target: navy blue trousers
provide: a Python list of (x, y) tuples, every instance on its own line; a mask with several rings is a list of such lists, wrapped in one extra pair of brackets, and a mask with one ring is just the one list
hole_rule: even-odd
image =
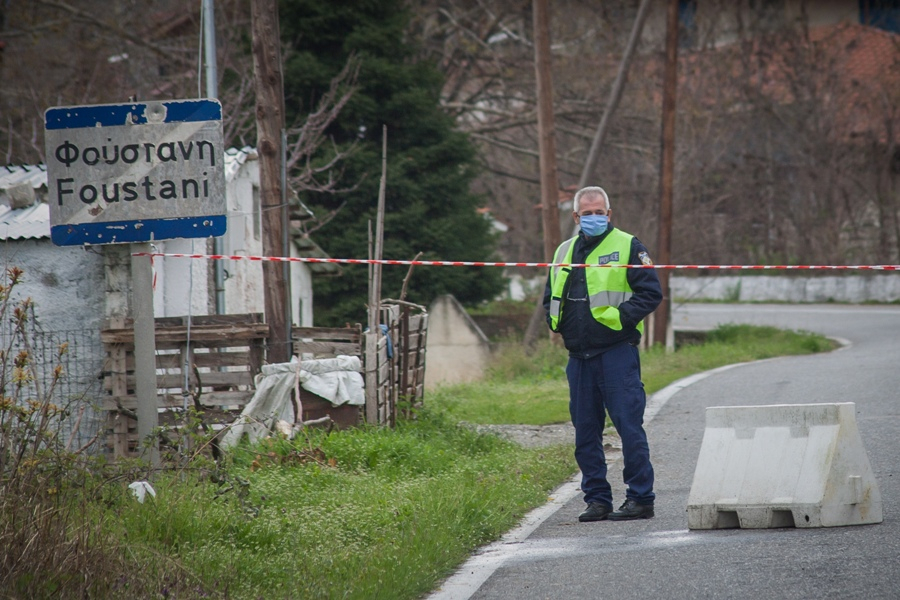
[(653, 504), (655, 497), (653, 490), (654, 476), (650, 458), (648, 441), (643, 426), (646, 396), (641, 378), (639, 352), (637, 348), (627, 343), (622, 343), (590, 359), (569, 358), (566, 370), (570, 391), (570, 415), (576, 431), (575, 457), (582, 474), (582, 489), (586, 503), (598, 502), (613, 506), (611, 488), (607, 478), (607, 467), (603, 446), (603, 431), (607, 412), (621, 439), (624, 462), (623, 477), (626, 487), (626, 498), (642, 504)]

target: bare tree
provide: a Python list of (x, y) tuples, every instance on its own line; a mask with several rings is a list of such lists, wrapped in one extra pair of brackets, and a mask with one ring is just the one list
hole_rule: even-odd
[[(678, 120), (673, 258), (678, 262), (716, 263), (807, 262), (876, 262), (897, 256), (900, 221), (897, 178), (898, 95), (897, 36), (862, 26), (810, 28), (810, 2), (799, 2), (789, 11), (773, 11), (744, 2), (713, 0), (703, 3), (682, 22)], [(441, 65), (446, 74), (445, 105), (480, 148), (485, 174), (478, 183), (496, 217), (509, 224), (514, 233), (503, 248), (511, 260), (536, 260), (540, 254), (536, 122), (528, 2), (485, 2), (477, 0), (434, 0), (423, 5), (412, 33), (422, 39), (423, 55)], [(639, 0), (593, 4), (554, 1), (551, 13), (559, 173), (562, 189), (575, 186), (611, 86)], [(604, 145), (594, 180), (607, 187), (617, 204), (616, 223), (648, 241), (655, 240), (662, 41), (658, 5), (638, 46), (630, 80)], [(869, 51), (867, 60), (855, 57)]]
[(172, 0), (158, 0), (140, 10), (130, 0), (94, 1), (86, 0), (75, 5), (61, 0), (9, 0), (6, 4), (0, 40), (4, 42), (0, 92), (0, 150), (4, 161), (23, 164), (38, 162), (43, 158), (43, 111), (51, 106), (126, 102), (130, 99), (153, 99), (194, 97), (198, 95), (197, 36), (199, 25), (199, 5), (186, 9), (183, 3)]
[[(196, 97), (201, 95), (200, 5), (173, 0), (155, 0), (139, 3), (134, 0), (84, 0), (76, 4), (62, 0), (7, 0), (0, 21), (0, 42), (4, 44), (0, 69), (0, 157), (5, 163), (28, 164), (43, 162), (43, 111), (52, 106), (111, 103)], [(354, 182), (341, 182), (340, 164), (353, 149), (336, 149), (325, 136), (325, 132), (355, 91), (359, 62), (353, 57), (333, 82), (329, 91), (304, 119), (287, 126), (289, 182), (295, 191), (307, 189), (340, 193), (354, 188)], [(218, 96), (222, 104), (226, 144), (242, 147), (255, 144), (253, 64), (246, 42), (250, 24), (249, 5), (239, 0), (218, 0), (216, 14), (217, 61), (222, 79)], [(310, 159), (316, 152), (327, 155), (325, 162), (313, 164)]]
[[(884, 53), (897, 55), (892, 35), (860, 26), (845, 25), (814, 30), (812, 37), (805, 37), (802, 30), (788, 30), (753, 38), (732, 47), (693, 55), (686, 78), (686, 103), (681, 125), (691, 139), (679, 160), (698, 167), (681, 170), (678, 219), (677, 256), (701, 261), (711, 248), (718, 259), (733, 262), (839, 263), (880, 261), (897, 255), (896, 219), (898, 207), (889, 158), (894, 152), (900, 77), (895, 60), (877, 63), (877, 56), (868, 55), (874, 45)], [(879, 67), (866, 75), (858, 65), (875, 65)]]
[[(447, 110), (478, 145), (486, 174), (477, 185), (490, 199), (492, 213), (515, 232), (501, 250), (519, 260), (539, 260), (544, 252), (533, 241), (541, 236), (536, 89), (532, 35), (531, 1), (485, 2), (481, 0), (434, 1), (425, 5), (413, 23), (412, 34), (422, 41), (422, 56), (439, 64), (447, 77), (442, 99)], [(560, 187), (574, 187), (583, 168), (584, 157), (596, 129), (607, 86), (611, 83), (617, 64), (615, 59), (604, 60), (604, 68), (592, 69), (590, 78), (575, 72), (597, 56), (592, 52), (604, 45), (624, 44), (628, 32), (606, 26), (612, 17), (604, 6), (588, 6), (577, 2), (554, 2), (551, 6), (551, 38), (553, 42), (553, 78), (564, 83), (554, 86), (554, 112), (558, 144), (557, 160)], [(575, 11), (585, 18), (558, 18)], [(618, 145), (618, 138), (609, 144)]]

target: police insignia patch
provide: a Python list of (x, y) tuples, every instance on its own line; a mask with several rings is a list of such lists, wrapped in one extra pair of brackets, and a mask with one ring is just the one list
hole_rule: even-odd
[(617, 262), (620, 260), (619, 256), (619, 252), (614, 252), (611, 254), (598, 257), (598, 264), (603, 265), (607, 264), (611, 262)]
[(639, 258), (641, 262), (645, 265), (649, 266), (653, 265), (653, 263), (647, 252), (640, 252), (639, 254)]

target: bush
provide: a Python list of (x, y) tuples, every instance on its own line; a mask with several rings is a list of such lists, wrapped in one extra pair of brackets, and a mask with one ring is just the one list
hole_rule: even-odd
[[(55, 388), (67, 377), (60, 362), (68, 350), (65, 343), (59, 347), (54, 364), (42, 364), (34, 354), (34, 302), (29, 298), (15, 301), (13, 293), (25, 274), (14, 267), (7, 269), (5, 282), (0, 285), (0, 323), (12, 323), (11, 334), (3, 338), (0, 354), (0, 598), (103, 598), (107, 597), (156, 598), (160, 589), (183, 589), (188, 583), (170, 575), (168, 580), (124, 550), (122, 539), (110, 533), (109, 514), (95, 510), (132, 502), (125, 484), (132, 480), (134, 466), (124, 463), (114, 467), (91, 453), (91, 444), (72, 450), (60, 435), (60, 424), (73, 413), (73, 405), (61, 406), (53, 402)], [(42, 371), (48, 369), (51, 374), (49, 385), (43, 385)]]

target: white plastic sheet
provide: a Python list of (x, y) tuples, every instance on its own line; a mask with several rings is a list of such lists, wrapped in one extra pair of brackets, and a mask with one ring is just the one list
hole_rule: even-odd
[(326, 399), (336, 406), (344, 404), (359, 405), (365, 405), (364, 380), (360, 373), (361, 365), (360, 359), (355, 356), (339, 356), (335, 358), (306, 361), (301, 362), (300, 379), (301, 387)]
[(156, 496), (156, 492), (149, 482), (145, 481), (135, 481), (128, 485), (139, 503), (143, 503), (148, 493), (154, 499)]
[(241, 414), (223, 438), (222, 443), (223, 448), (234, 447), (246, 433), (252, 443), (264, 437), (281, 422), (291, 424), (296, 422), (295, 408), (291, 399), (291, 393), (298, 385), (336, 405), (365, 405), (364, 381), (360, 373), (361, 363), (357, 356), (339, 356), (331, 359), (319, 359), (264, 365), (255, 381), (256, 392)]

